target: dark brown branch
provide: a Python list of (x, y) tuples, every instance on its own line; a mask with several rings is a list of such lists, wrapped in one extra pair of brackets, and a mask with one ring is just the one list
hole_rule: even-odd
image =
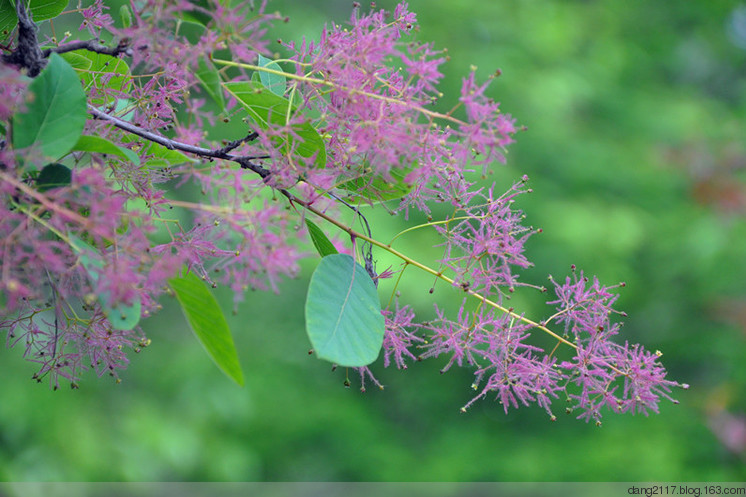
[(129, 40), (121, 40), (116, 46), (110, 47), (101, 44), (94, 40), (81, 40), (64, 44), (57, 47), (45, 49), (42, 53), (44, 57), (48, 57), (52, 53), (56, 53), (60, 54), (76, 50), (83, 49), (96, 53), (117, 57), (121, 54), (132, 56), (132, 51)]
[(143, 129), (128, 122), (106, 113), (94, 107), (89, 105), (88, 110), (91, 115), (98, 119), (108, 121), (117, 127), (125, 131), (161, 145), (169, 149), (185, 152), (205, 158), (229, 160), (238, 163), (242, 168), (251, 170), (264, 179), (270, 175), (270, 171), (252, 162), (257, 157), (241, 156), (234, 155), (226, 152), (221, 149), (213, 150), (182, 143)]
[(25, 11), (24, 1), (16, 1), (16, 12), (18, 19), (18, 43), (16, 49), (9, 54), (2, 54), (2, 61), (7, 64), (16, 65), (23, 69), (26, 69), (29, 77), (36, 77), (46, 65), (46, 60), (39, 46), (36, 33), (37, 27), (33, 22), (30, 14)]
[(245, 137), (241, 139), (228, 142), (227, 145), (217, 150), (219, 152), (227, 153), (233, 150), (245, 142), (249, 142), (254, 140), (258, 137), (258, 133), (254, 131), (250, 133)]
[(49, 48), (42, 51), (39, 47), (37, 35), (37, 27), (33, 21), (31, 13), (26, 11), (24, 1), (16, 1), (16, 12), (18, 19), (18, 42), (16, 47), (10, 54), (2, 54), (1, 59), (5, 64), (15, 65), (27, 70), (28, 77), (36, 77), (46, 65), (46, 59), (52, 53), (59, 54), (81, 49), (101, 54), (110, 55), (116, 57), (123, 53), (127, 55), (133, 55), (128, 40), (122, 40), (116, 46), (110, 47), (101, 44), (94, 40), (74, 41), (58, 47)]

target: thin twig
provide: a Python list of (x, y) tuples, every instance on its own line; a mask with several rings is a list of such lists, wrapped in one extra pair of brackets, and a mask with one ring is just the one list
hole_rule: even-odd
[[(254, 140), (260, 135), (255, 131), (253, 131), (245, 137), (241, 139), (235, 140), (228, 142), (226, 146), (216, 150), (216, 152), (221, 153), (228, 153), (244, 143), (250, 142)], [(261, 158), (267, 158), (266, 156)]]
[[(361, 250), (365, 264), (366, 271), (373, 281), (376, 287), (378, 287), (378, 274), (375, 270), (375, 266), (373, 262), (372, 251), (372, 246), (369, 241), (365, 241), (365, 246)], [(359, 209), (338, 196), (331, 192), (327, 191), (327, 195), (328, 195), (349, 208), (355, 212), (363, 222), (367, 233), (368, 237), (372, 238), (372, 233), (366, 217), (361, 213)]]
[(117, 127), (125, 131), (161, 145), (172, 150), (177, 150), (207, 158), (229, 160), (238, 163), (242, 168), (251, 170), (264, 179), (270, 175), (270, 171), (252, 162), (257, 157), (245, 156), (238, 156), (225, 152), (221, 149), (214, 150), (183, 143), (146, 130), (102, 111), (94, 107), (89, 105), (88, 108), (89, 113), (95, 118), (108, 121)]

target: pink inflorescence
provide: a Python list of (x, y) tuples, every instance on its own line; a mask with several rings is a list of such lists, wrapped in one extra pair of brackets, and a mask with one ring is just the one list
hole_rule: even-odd
[[(143, 340), (140, 330), (114, 331), (95, 296), (105, 294), (112, 305), (129, 305), (138, 300), (145, 315), (159, 308), (156, 299), (162, 292), (166, 280), (180, 264), (180, 257), (155, 259), (150, 252), (149, 233), (153, 230), (149, 220), (126, 210), (126, 194), (112, 187), (99, 169), (81, 169), (74, 172), (70, 186), (51, 189), (43, 195), (22, 193), (9, 182), (3, 182), (4, 194), (14, 196), (14, 202), (0, 204), (0, 232), (2, 259), (0, 287), (6, 298), (0, 328), (7, 329), (9, 345), (23, 344), (28, 358), (40, 364), (39, 379), (50, 373), (50, 382), (56, 386), (59, 376), (75, 381), (82, 370), (92, 367), (102, 374), (107, 371), (113, 375), (127, 364), (125, 351)], [(82, 262), (94, 260), (95, 264), (86, 265)]]
[(612, 308), (618, 296), (611, 292), (615, 287), (603, 287), (595, 277), (591, 281), (581, 273), (573, 272), (573, 277), (567, 277), (562, 285), (552, 279), (557, 299), (547, 302), (557, 308), (552, 320), (564, 325), (565, 332), (564, 337), (570, 339), (576, 348), (574, 358), (559, 363), (559, 369), (579, 391), (568, 393), (571, 400), (570, 409), (580, 410), (580, 418), (600, 422), (601, 408), (606, 407), (616, 412), (648, 413), (648, 411), (658, 412), (658, 405), (661, 397), (676, 402), (669, 395), (673, 387), (686, 387), (666, 378), (666, 371), (659, 361), (660, 353), (651, 353), (639, 345), (619, 344), (611, 340), (619, 333), (621, 324), (611, 320), (614, 315), (625, 315)]
[(403, 178), (412, 190), (401, 202), (400, 209), (417, 208), (429, 213), (429, 201), (452, 203), (456, 205), (467, 203), (470, 184), (464, 176), (474, 164), (484, 164), (502, 158), (501, 151), (516, 130), (510, 117), (500, 113), (498, 105), (484, 94), (489, 82), (477, 87), (473, 73), (465, 81), (460, 103), (465, 109), (465, 119), (455, 118), (456, 109), (446, 114), (436, 112), (433, 105), (440, 96), (436, 88), (442, 76), (438, 68), (447, 58), (429, 44), (403, 41), (416, 26), (416, 16), (409, 11), (406, 3), (399, 3), (390, 18), (382, 9), (362, 16), (356, 8), (347, 27), (334, 25), (324, 30), (318, 42), (289, 43), (288, 47), (295, 51), (296, 71), (299, 76), (309, 76), (300, 84), (306, 105), (319, 115), (319, 131), (330, 138), (327, 143), (328, 168), (333, 168), (339, 178), (362, 178), (372, 182), (377, 177), (391, 182)]
[(515, 268), (526, 268), (532, 265), (524, 255), (526, 240), (537, 231), (532, 228), (523, 226), (524, 217), (522, 212), (513, 208), (513, 204), (517, 196), (530, 191), (525, 189), (525, 180), (515, 184), (508, 192), (496, 197), (492, 186), (486, 193), (480, 190), (474, 191), (469, 198), (470, 203), (457, 209), (449, 222), (435, 227), (444, 239), (444, 256), (441, 262), (454, 271), (456, 283), (466, 290), (470, 289), (481, 293), (486, 296), (497, 295), (498, 300), (504, 290), (512, 292), (518, 283)]

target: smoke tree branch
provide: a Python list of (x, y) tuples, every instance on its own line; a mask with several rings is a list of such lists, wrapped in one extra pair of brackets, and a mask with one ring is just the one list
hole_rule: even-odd
[(26, 70), (29, 77), (36, 77), (46, 65), (46, 61), (45, 56), (39, 47), (36, 33), (38, 28), (33, 21), (30, 12), (26, 11), (23, 1), (16, 1), (16, 14), (18, 18), (18, 43), (15, 49), (9, 54), (2, 54), (2, 61), (7, 64), (17, 65)]
[(43, 56), (47, 57), (52, 53), (56, 53), (60, 54), (82, 49), (99, 54), (108, 55), (116, 57), (122, 54), (129, 56), (133, 55), (129, 40), (122, 40), (115, 46), (110, 47), (102, 44), (94, 40), (79, 40), (52, 48), (48, 48), (42, 51)]

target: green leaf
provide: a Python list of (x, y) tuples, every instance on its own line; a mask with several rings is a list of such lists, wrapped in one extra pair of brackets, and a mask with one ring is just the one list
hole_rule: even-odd
[[(281, 97), (285, 94), (287, 88), (286, 77), (283, 75), (265, 72), (263, 71), (255, 71), (259, 73), (259, 79), (262, 85), (268, 89), (273, 93)], [(282, 71), (282, 68), (275, 62), (259, 54), (258, 57), (258, 66), (267, 68), (276, 71)]]
[(165, 167), (174, 166), (190, 162), (195, 162), (197, 161), (176, 150), (169, 149), (159, 144), (151, 142), (148, 142), (144, 153), (152, 157), (147, 160), (147, 165), (150, 167)]
[(306, 325), (307, 333), (314, 349), (320, 358), (345, 367), (363, 367), (376, 360), (382, 346), (385, 323), (375, 285), (363, 267), (356, 263), (351, 256), (344, 254), (335, 254), (324, 257), (311, 278), (305, 308)]
[(306, 219), (306, 224), (313, 244), (321, 256), (324, 257), (328, 255), (337, 254), (338, 252), (330, 240), (326, 236), (324, 232), (314, 223), (308, 219)]
[(26, 104), (26, 111), (13, 116), (13, 145), (17, 150), (37, 144), (45, 157), (55, 159), (63, 156), (69, 152), (81, 134), (87, 118), (87, 110), (86, 97), (76, 73), (70, 65), (57, 54), (52, 53), (45, 69), (29, 84), (29, 90), (33, 95), (33, 99)]
[(221, 78), (219, 73), (212, 62), (205, 57), (200, 57), (198, 64), (198, 69), (195, 74), (207, 92), (219, 106), (221, 111), (225, 110), (225, 103), (221, 86), (220, 87)]
[(154, 168), (174, 166), (189, 162), (195, 162), (195, 160), (176, 150), (169, 149), (161, 145), (139, 137), (135, 135), (127, 134), (122, 137), (122, 143), (136, 143), (136, 149), (139, 150), (145, 148), (143, 151), (137, 153), (143, 153), (149, 157), (146, 161), (146, 166)]
[[(228, 92), (232, 94), (261, 128), (269, 129), (271, 124), (274, 128), (284, 126), (296, 111), (294, 105), (291, 109), (290, 101), (271, 92), (255, 81), (249, 82), (236, 82), (222, 83)], [(294, 125), (293, 133), (300, 138), (300, 142), (293, 136), (289, 134), (283, 137), (277, 136), (273, 137), (274, 144), (286, 155), (298, 154), (302, 157), (309, 158), (315, 156), (315, 163), (317, 167), (324, 167), (326, 163), (326, 151), (324, 141), (312, 125), (307, 121), (301, 124)]]
[(390, 173), (392, 181), (386, 180), (379, 174), (369, 174), (341, 183), (339, 187), (352, 192), (352, 196), (351, 201), (361, 197), (373, 202), (380, 202), (390, 200), (399, 199), (405, 196), (412, 191), (414, 185), (408, 183), (404, 180), (408, 174), (412, 171), (412, 167), (403, 169), (391, 169)]
[(91, 98), (91, 104), (98, 106), (108, 106), (118, 100), (117, 95), (131, 93), (132, 85), (132, 78), (129, 67), (125, 60), (108, 55), (91, 52), (82, 49), (62, 54), (63, 58), (76, 70), (85, 87), (86, 91), (97, 90), (98, 95)]
[(99, 153), (103, 154), (116, 155), (137, 165), (141, 163), (137, 154), (127, 148), (118, 146), (110, 141), (99, 137), (85, 135), (80, 137), (73, 147), (72, 151), (80, 151), (92, 153)]
[(122, 21), (122, 25), (125, 29), (132, 25), (132, 14), (128, 4), (120, 5), (119, 14)]
[[(30, 10), (33, 21), (37, 23), (44, 20), (51, 19), (58, 16), (64, 9), (67, 5), (69, 0), (30, 0)], [(18, 23), (16, 12), (15, 2), (8, 0), (0, 0), (0, 41), (6, 38)], [(27, 0), (26, 6), (28, 7), (29, 3)]]
[(36, 189), (40, 192), (45, 192), (51, 189), (71, 185), (72, 173), (68, 167), (58, 163), (52, 163), (46, 165), (40, 172), (36, 179)]
[(74, 52), (68, 52), (61, 54), (61, 57), (67, 61), (76, 71), (87, 71), (91, 69), (92, 63), (91, 59), (73, 51)]
[(135, 114), (134, 107), (129, 99), (122, 98), (117, 100), (115, 108), (113, 114), (123, 120), (129, 122), (131, 122)]
[[(107, 292), (96, 294), (101, 307), (113, 328), (119, 330), (131, 330), (138, 324), (141, 316), (141, 301), (138, 295), (130, 305), (125, 305), (121, 303), (112, 302), (111, 295)], [(105, 265), (102, 255), (93, 247), (84, 241), (72, 235), (69, 240), (73, 249), (80, 253), (78, 260), (85, 270), (94, 289), (97, 287), (101, 272)]]
[(233, 340), (225, 317), (215, 298), (203, 281), (193, 273), (189, 273), (184, 277), (173, 278), (169, 282), (171, 287), (174, 291), (190, 326), (208, 354), (222, 371), (239, 385), (244, 385), (244, 379)]
[[(202, 0), (191, 0), (189, 3), (194, 7), (193, 10), (185, 11), (181, 11), (179, 14), (180, 19), (184, 22), (190, 23), (201, 27), (203, 31), (206, 26), (212, 21), (212, 17), (207, 12), (211, 7), (208, 1)], [(181, 28), (180, 29), (180, 34), (183, 34)], [(194, 43), (190, 38), (190, 42)]]

